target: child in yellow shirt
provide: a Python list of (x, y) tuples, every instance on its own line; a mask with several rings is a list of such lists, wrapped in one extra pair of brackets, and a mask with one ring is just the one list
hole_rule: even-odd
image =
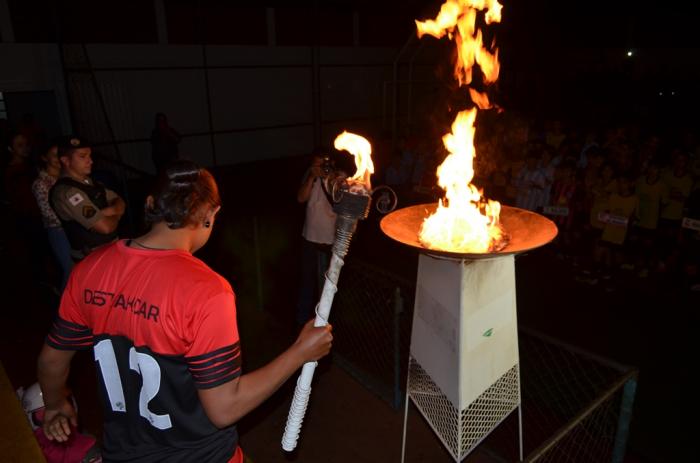
[(620, 176), (617, 181), (617, 192), (611, 193), (606, 210), (599, 215), (599, 220), (604, 223), (603, 231), (595, 252), (595, 260), (598, 265), (603, 267), (604, 278), (609, 278), (614, 263), (618, 265), (624, 263), (626, 256), (625, 244), (630, 226), (635, 217), (638, 206), (638, 199), (634, 191), (634, 181), (626, 176)]
[(652, 160), (648, 165), (647, 172), (636, 181), (636, 194), (639, 200), (638, 215), (638, 221), (635, 228), (635, 239), (638, 259), (637, 264), (640, 269), (639, 274), (642, 278), (648, 276), (648, 268), (652, 266), (657, 256), (656, 246), (657, 242), (657, 231), (661, 208), (668, 202), (668, 189), (666, 183), (662, 181), (658, 162)]

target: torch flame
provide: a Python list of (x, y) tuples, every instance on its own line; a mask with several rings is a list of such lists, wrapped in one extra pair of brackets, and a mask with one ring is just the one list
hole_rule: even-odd
[[(438, 183), (445, 191), (445, 198), (440, 200), (436, 212), (425, 220), (419, 233), (419, 239), (426, 247), (448, 251), (466, 253), (486, 253), (504, 242), (505, 235), (499, 224), (500, 203), (483, 198), (481, 191), (471, 183), (474, 176), (473, 160), (475, 156), (474, 138), (477, 107), (458, 113), (452, 127), (452, 131), (443, 137), (443, 144), (450, 153), (437, 169)], [(499, 73), (498, 50), (492, 52), (483, 46), (482, 32), (476, 28), (476, 12), (485, 10), (486, 23), (500, 22), (502, 6), (495, 0), (447, 0), (442, 6), (436, 20), (416, 21), (419, 37), (425, 34), (440, 38), (446, 35), (455, 41), (457, 48), (457, 63), (455, 67), (455, 76), (461, 86), (470, 84), (472, 80), (472, 69), (475, 63), (481, 68), (484, 83), (488, 85), (496, 81)], [(470, 88), (469, 92), (472, 100), (481, 110), (492, 107), (487, 95)]]
[(372, 148), (368, 140), (361, 136), (345, 131), (337, 136), (334, 142), (334, 147), (338, 150), (346, 150), (354, 156), (355, 165), (357, 169), (355, 173), (349, 180), (364, 184), (368, 190), (371, 189), (370, 175), (374, 172), (374, 166), (371, 157)]

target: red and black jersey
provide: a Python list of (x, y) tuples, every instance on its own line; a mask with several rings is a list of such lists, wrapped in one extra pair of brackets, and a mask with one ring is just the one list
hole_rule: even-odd
[(192, 255), (180, 250), (155, 251), (135, 249), (120, 241), (93, 252), (74, 268), (62, 298), (58, 316), (46, 340), (53, 348), (75, 350), (93, 348), (105, 417), (103, 458), (107, 461), (170, 462), (242, 462), (235, 425), (220, 430), (210, 422), (198, 398), (197, 389), (216, 387), (240, 376), (241, 357), (236, 319), (235, 296), (229, 283)]

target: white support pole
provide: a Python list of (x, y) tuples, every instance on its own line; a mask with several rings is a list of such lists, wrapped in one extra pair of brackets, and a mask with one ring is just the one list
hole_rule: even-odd
[(272, 47), (276, 46), (276, 25), (275, 8), (269, 6), (266, 10), (266, 16), (267, 38), (267, 45)]
[(518, 381), (519, 385), (518, 412), (518, 419), (519, 441), (519, 461), (522, 462), (524, 457), (523, 427), (523, 423), (522, 406), (523, 406), (522, 399), (522, 379), (520, 369), (520, 364), (518, 364)]
[(7, 0), (0, 0), (0, 37), (3, 43), (11, 43), (15, 42), (15, 37), (13, 28), (11, 18), (9, 7)]
[(404, 418), (403, 427), (402, 444), (401, 459), (401, 463), (405, 462), (406, 443), (407, 435), (407, 423), (409, 407), (410, 395), (409, 391), (410, 381), (410, 371), (411, 359), (410, 355), (408, 356), (407, 375), (405, 393), (405, 401)]
[(358, 11), (353, 11), (353, 47), (360, 47), (360, 16)]
[(168, 44), (167, 20), (164, 3), (164, 0), (154, 0), (154, 9), (156, 21), (158, 39), (158, 43), (162, 45)]

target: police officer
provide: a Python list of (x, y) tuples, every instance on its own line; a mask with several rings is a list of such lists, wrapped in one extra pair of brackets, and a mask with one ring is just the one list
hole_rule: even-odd
[(74, 260), (81, 260), (96, 247), (116, 240), (119, 221), (125, 210), (125, 203), (116, 193), (90, 178), (92, 167), (91, 148), (76, 136), (68, 136), (58, 142), (58, 154), (61, 164), (61, 176), (50, 192), (50, 203), (60, 220), (71, 245), (71, 254)]

